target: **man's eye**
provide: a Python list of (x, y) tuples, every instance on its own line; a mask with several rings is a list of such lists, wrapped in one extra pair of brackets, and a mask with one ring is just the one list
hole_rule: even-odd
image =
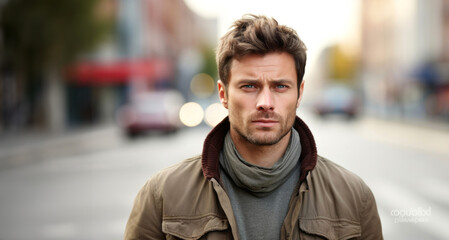
[(243, 85), (242, 88), (248, 88), (246, 89), (255, 88), (255, 86), (254, 85), (246, 84), (248, 85)]
[(286, 85), (277, 85), (277, 88), (284, 89), (284, 88), (288, 88), (288, 86)]

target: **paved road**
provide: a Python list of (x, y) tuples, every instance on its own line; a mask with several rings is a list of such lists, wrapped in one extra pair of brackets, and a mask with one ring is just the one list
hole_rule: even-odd
[[(15, 157), (25, 164), (9, 166), (0, 170), (0, 240), (29, 239), (121, 239), (134, 196), (149, 176), (161, 169), (200, 152), (203, 140), (209, 130), (207, 127), (193, 129), (186, 129), (172, 135), (152, 135), (132, 141), (123, 140), (117, 130), (100, 131), (97, 135), (92, 133), (83, 135), (75, 140), (61, 140), (36, 148), (32, 151), (12, 150), (15, 154), (3, 153), (8, 162), (14, 162)], [(411, 128), (401, 124), (368, 119), (348, 123), (344, 121), (332, 119), (323, 121), (301, 112), (315, 134), (319, 153), (355, 172), (364, 178), (375, 194), (383, 223), (385, 239), (449, 239), (449, 230), (446, 226), (449, 222), (449, 177), (446, 173), (449, 168), (449, 150), (445, 146), (449, 141), (449, 133), (444, 130), (439, 131), (423, 128)], [(36, 154), (46, 146), (54, 146), (45, 153)], [(83, 148), (79, 146), (102, 146), (97, 148)], [(34, 154), (39, 161), (32, 161)]]

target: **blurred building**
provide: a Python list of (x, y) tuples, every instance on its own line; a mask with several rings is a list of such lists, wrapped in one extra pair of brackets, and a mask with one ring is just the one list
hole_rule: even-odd
[(175, 88), (187, 95), (187, 89), (194, 74), (203, 71), (204, 61), (204, 51), (215, 46), (217, 39), (217, 19), (206, 19), (199, 16), (195, 13), (181, 0), (167, 0), (163, 1), (153, 0), (115, 0), (110, 1), (117, 17), (117, 37), (111, 42), (106, 43), (97, 51), (71, 69), (69, 76), (71, 80), (68, 86), (68, 121), (72, 125), (113, 121), (116, 109), (140, 93), (143, 92), (169, 88)]
[(367, 112), (381, 116), (418, 119), (428, 119), (449, 121), (449, 44), (449, 0), (363, 0), (362, 5), (361, 69), (361, 77), (363, 84)]
[[(111, 15), (114, 20), (112, 35), (95, 50), (82, 56), (74, 63), (60, 71), (55, 71), (55, 77), (43, 76), (29, 81), (33, 86), (22, 87), (17, 73), (12, 73), (2, 65), (0, 80), (0, 133), (10, 130), (26, 129), (30, 127), (57, 130), (84, 125), (100, 124), (114, 121), (116, 110), (140, 92), (169, 88), (177, 89), (187, 95), (190, 80), (198, 72), (215, 71), (215, 65), (211, 68), (206, 56), (217, 43), (217, 19), (204, 19), (190, 9), (183, 0), (100, 0), (100, 6), (95, 12), (99, 17)], [(23, 97), (30, 94), (30, 87), (33, 96)], [(0, 60), (2, 60), (2, 52), (0, 48)], [(0, 34), (0, 44), (3, 39)]]

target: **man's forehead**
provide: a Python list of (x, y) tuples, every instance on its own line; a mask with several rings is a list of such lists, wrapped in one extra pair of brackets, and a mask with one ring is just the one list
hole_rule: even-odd
[[(263, 77), (264, 74), (273, 79), (296, 80), (296, 71), (294, 60), (290, 54), (286, 53), (279, 53), (275, 52), (277, 53), (272, 53), (263, 55), (257, 54), (249, 54), (237, 59), (232, 59), (230, 67), (231, 78), (236, 77), (237, 74), (240, 79), (243, 75), (251, 78), (249, 79), (257, 79)], [(294, 77), (295, 79), (291, 79)]]

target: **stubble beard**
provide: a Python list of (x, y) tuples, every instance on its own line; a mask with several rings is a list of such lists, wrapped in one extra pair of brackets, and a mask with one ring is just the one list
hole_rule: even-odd
[(260, 136), (262, 137), (255, 136), (252, 134), (245, 134), (240, 131), (240, 129), (234, 127), (234, 130), (238, 133), (241, 138), (250, 143), (254, 145), (261, 146), (271, 146), (276, 144), (291, 131), (289, 127), (287, 131), (284, 131), (279, 135), (275, 138), (273, 139), (272, 140), (270, 136)]
[[(293, 125), (294, 119), (291, 124), (281, 125), (279, 131), (275, 132), (271, 132), (270, 133), (269, 128), (265, 129), (263, 128), (258, 130), (259, 132), (262, 131), (268, 131), (265, 133), (260, 133), (260, 135), (251, 133), (249, 129), (246, 133), (239, 128), (240, 127), (234, 126), (232, 127), (240, 137), (242, 139), (254, 145), (261, 146), (268, 146), (275, 145), (289, 133)], [(284, 121), (280, 121), (281, 124)], [(278, 119), (281, 120), (283, 119)], [(271, 136), (274, 135), (276, 136)]]

